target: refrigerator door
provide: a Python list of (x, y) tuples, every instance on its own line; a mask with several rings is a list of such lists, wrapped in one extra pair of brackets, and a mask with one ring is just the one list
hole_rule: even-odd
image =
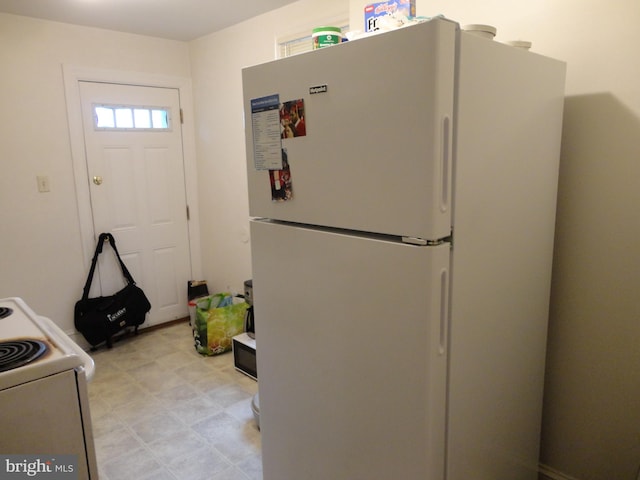
[(384, 238), (368, 237), (253, 220), (251, 224), (258, 369), (260, 373), (260, 397), (263, 471), (265, 480), (385, 480), (393, 478), (443, 480), (445, 434), (449, 245), (422, 247), (394, 242)]
[[(444, 20), (434, 20), (422, 24), (244, 69), (243, 80), (250, 215), (293, 222), (428, 239), (442, 238), (449, 235), (451, 215), (451, 148), (455, 55), (457, 24)], [(262, 169), (268, 140), (273, 138), (275, 147), (265, 156), (278, 158), (280, 147), (285, 150), (290, 170), (292, 197), (282, 201), (282, 195), (275, 195), (272, 186), (283, 189), (281, 173), (270, 179), (270, 172)], [(306, 127), (306, 135), (280, 139), (278, 121), (284, 122), (294, 115), (286, 108), (291, 101), (303, 117)], [(282, 108), (268, 117), (257, 108), (259, 100), (274, 94)]]

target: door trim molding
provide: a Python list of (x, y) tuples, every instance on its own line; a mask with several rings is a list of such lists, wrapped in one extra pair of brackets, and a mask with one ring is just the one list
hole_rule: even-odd
[(79, 82), (88, 81), (156, 87), (174, 88), (179, 91), (180, 103), (184, 113), (184, 121), (181, 126), (182, 132), (186, 198), (190, 213), (188, 228), (191, 270), (192, 278), (201, 278), (202, 270), (199, 213), (197, 190), (197, 169), (195, 149), (195, 135), (191, 79), (183, 77), (159, 75), (136, 72), (81, 67), (72, 65), (63, 65), (63, 76), (70, 136), (70, 142), (81, 240), (85, 270), (89, 269), (91, 257), (95, 248), (95, 234), (93, 224), (82, 118)]

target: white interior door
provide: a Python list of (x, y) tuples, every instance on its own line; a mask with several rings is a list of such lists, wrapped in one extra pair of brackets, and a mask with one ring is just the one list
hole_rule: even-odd
[[(186, 285), (191, 273), (179, 96), (178, 89), (115, 84), (81, 81), (80, 86), (86, 155), (91, 204), (95, 234), (110, 232), (115, 236), (119, 252), (137, 283), (144, 290), (152, 305), (148, 321), (150, 325), (188, 316)], [(108, 295), (123, 287), (122, 274), (108, 249), (100, 258), (99, 269), (94, 281), (99, 287), (100, 294)], [(104, 118), (96, 114), (96, 108), (103, 108)], [(109, 111), (114, 114), (113, 123), (108, 121)], [(140, 120), (146, 114), (149, 125)]]

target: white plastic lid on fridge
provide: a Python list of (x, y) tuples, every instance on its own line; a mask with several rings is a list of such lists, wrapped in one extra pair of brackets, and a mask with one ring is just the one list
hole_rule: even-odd
[(462, 29), (465, 31), (478, 36), (489, 39), (493, 39), (497, 33), (497, 28), (489, 25), (477, 24), (471, 24), (465, 25)]
[(528, 50), (531, 48), (532, 44), (530, 41), (516, 40), (512, 41), (508, 41), (504, 43), (506, 44), (517, 48), (525, 49), (523, 50)]

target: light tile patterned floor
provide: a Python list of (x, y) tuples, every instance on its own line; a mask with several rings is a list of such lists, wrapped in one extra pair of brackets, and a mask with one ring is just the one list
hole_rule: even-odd
[(90, 352), (96, 364), (96, 373), (89, 387), (91, 411), (101, 480), (262, 480), (260, 435), (251, 412), (251, 400), (257, 391), (257, 382), (234, 370), (232, 354), (228, 353), (213, 357), (204, 357), (195, 352), (191, 330), (187, 321), (122, 339), (110, 350), (103, 348), (96, 352)]

